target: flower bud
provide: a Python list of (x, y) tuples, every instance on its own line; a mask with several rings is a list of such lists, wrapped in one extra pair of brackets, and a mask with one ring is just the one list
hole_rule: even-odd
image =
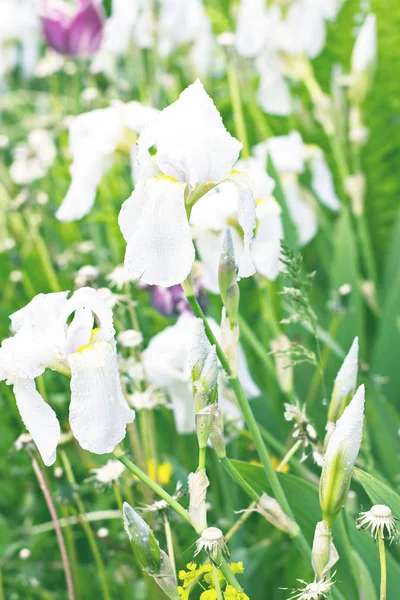
[(193, 392), (195, 399), (195, 413), (197, 413), (207, 406), (208, 403), (213, 400), (217, 392), (218, 372), (218, 364), (215, 347), (211, 346), (206, 336), (202, 319), (197, 319), (193, 335), (189, 361), (191, 370), (193, 388)]
[(335, 429), (330, 437), (325, 455), (320, 484), (320, 503), (324, 520), (328, 521), (331, 528), (338, 513), (344, 504), (346, 499), (351, 479), (353, 468), (358, 455), (361, 443), (364, 412), (364, 402), (365, 390), (363, 385), (358, 388), (354, 397), (337, 422)]
[(190, 473), (188, 477), (188, 483), (190, 500), (189, 505), (189, 513), (193, 526), (198, 533), (201, 533), (207, 526), (206, 501), (206, 494), (209, 482), (205, 469), (199, 469), (194, 473)]
[(179, 595), (177, 589), (177, 584), (173, 570), (168, 555), (160, 549), (158, 542), (153, 533), (147, 524), (126, 501), (123, 506), (123, 516), (125, 529), (132, 544), (134, 552), (141, 565), (142, 569), (150, 576), (154, 579), (157, 584), (168, 597), (172, 600), (179, 600)]
[(264, 516), (264, 518), (268, 521), (275, 527), (287, 533), (292, 537), (298, 536), (300, 532), (298, 525), (290, 518), (285, 514), (277, 500), (269, 496), (265, 493), (263, 493), (255, 510)]
[(239, 287), (237, 283), (236, 266), (235, 261), (234, 250), (230, 228), (226, 229), (220, 260), (218, 275), (219, 287), (222, 299), (232, 326), (236, 323), (238, 316), (239, 302), (240, 294)]
[(358, 337), (356, 337), (346, 357), (343, 362), (341, 367), (336, 377), (328, 414), (328, 421), (335, 423), (342, 414), (355, 390), (358, 371), (358, 354), (359, 350)]
[(210, 404), (199, 411), (195, 415), (195, 421), (198, 440), (199, 448), (205, 448), (211, 433), (216, 412), (218, 410), (218, 406), (215, 404)]
[(238, 362), (239, 329), (237, 323), (232, 327), (229, 319), (226, 315), (226, 311), (223, 307), (221, 325), (221, 345), (227, 357), (231, 371), (232, 377), (236, 377), (238, 370)]
[(353, 83), (350, 89), (350, 97), (357, 105), (364, 101), (371, 83), (372, 76), (376, 65), (377, 49), (377, 35), (376, 18), (374, 14), (369, 14), (359, 31), (354, 46), (351, 59), (351, 70), (353, 79)]
[(332, 534), (330, 530), (329, 523), (326, 521), (322, 521), (317, 523), (315, 531), (312, 552), (312, 564), (315, 574), (318, 579), (323, 579), (328, 575), (330, 570), (339, 559), (339, 556), (332, 540)]
[(226, 457), (226, 452), (224, 435), (223, 416), (222, 412), (217, 405), (214, 417), (212, 428), (210, 435), (210, 441), (218, 458), (221, 459)]

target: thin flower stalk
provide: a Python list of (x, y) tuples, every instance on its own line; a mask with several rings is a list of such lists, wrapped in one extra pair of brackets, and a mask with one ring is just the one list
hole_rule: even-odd
[(75, 595), (71, 569), (65, 544), (62, 532), (56, 511), (49, 488), (48, 488), (42, 472), (36, 459), (32, 455), (32, 465), (40, 487), (41, 489), (51, 516), (59, 547), (64, 570), (68, 596), (68, 600), (75, 600)]
[[(271, 460), (262, 438), (261, 433), (240, 382), (237, 376), (232, 378), (230, 366), (224, 352), (215, 337), (201, 308), (195, 296), (188, 293), (187, 298), (195, 316), (202, 319), (207, 337), (212, 345), (215, 345), (217, 354), (222, 366), (226, 373), (230, 381), (231, 386), (237, 398), (240, 408), (248, 426), (261, 461), (275, 497), (286, 514), (293, 519), (293, 514), (275, 471), (272, 465)], [(295, 537), (294, 541), (305, 558), (309, 558), (310, 549), (301, 531), (299, 536)]]

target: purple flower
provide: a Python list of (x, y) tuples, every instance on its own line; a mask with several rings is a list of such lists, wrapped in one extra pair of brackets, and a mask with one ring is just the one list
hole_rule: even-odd
[[(181, 285), (178, 284), (173, 286), (165, 288), (156, 285), (152, 286), (147, 286), (150, 292), (152, 305), (157, 311), (167, 316), (176, 315), (185, 312), (191, 312), (190, 306), (186, 298)], [(204, 311), (206, 307), (206, 294), (199, 280), (195, 280), (194, 284), (196, 296)]]
[(41, 19), (43, 34), (48, 44), (59, 53), (79, 57), (85, 57), (93, 55), (101, 46), (105, 21), (101, 0), (78, 0), (76, 8), (71, 13), (69, 5), (51, 0), (46, 0), (45, 9)]

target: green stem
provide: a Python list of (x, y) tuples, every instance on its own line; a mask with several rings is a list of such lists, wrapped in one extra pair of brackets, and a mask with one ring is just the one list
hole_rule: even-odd
[(358, 235), (360, 241), (363, 260), (368, 279), (372, 281), (376, 285), (378, 280), (377, 277), (376, 267), (371, 244), (370, 237), (366, 222), (365, 215), (364, 213), (356, 216), (356, 223)]
[(176, 577), (176, 568), (174, 548), (173, 544), (172, 533), (170, 523), (167, 516), (164, 513), (164, 526), (167, 545), (167, 549), (172, 568)]
[(386, 557), (385, 548), (385, 544), (383, 536), (381, 533), (378, 533), (378, 543), (380, 562), (381, 573), (380, 592), (380, 600), (386, 600), (387, 594), (386, 595), (387, 584), (386, 580), (387, 578)]
[(302, 440), (297, 440), (295, 444), (292, 447), (287, 453), (280, 463), (276, 470), (278, 472), (282, 472), (285, 467), (300, 447), (302, 443)]
[(236, 483), (258, 504), (260, 497), (258, 493), (251, 487), (237, 470), (232, 464), (230, 460), (226, 457), (220, 459), (221, 463), (225, 469)]
[(241, 99), (239, 82), (238, 79), (236, 66), (231, 59), (228, 66), (228, 80), (233, 109), (236, 133), (237, 136), (243, 145), (242, 152), (242, 158), (244, 159), (248, 158), (250, 154), (246, 128), (243, 112), (243, 108)]
[(213, 582), (217, 595), (217, 600), (223, 600), (221, 588), (219, 581), (218, 570), (214, 563), (211, 563), (212, 568)]
[(198, 466), (199, 470), (204, 470), (206, 467), (206, 456), (207, 448), (205, 447), (203, 448), (199, 448), (199, 464)]
[[(74, 497), (78, 512), (78, 519), (85, 533), (98, 569), (104, 600), (111, 600), (111, 597), (108, 585), (104, 564), (99, 550), (96, 541), (94, 534), (86, 518), (86, 513), (85, 508), (77, 492), (75, 492)], [(66, 474), (68, 480), (71, 485), (75, 487), (76, 483), (72, 468), (67, 455), (65, 451), (60, 450), (60, 454)]]
[(225, 537), (228, 542), (232, 539), (235, 534), (237, 533), (244, 523), (248, 520), (252, 513), (252, 510), (257, 506), (257, 502), (253, 501), (249, 506), (248, 508), (234, 524), (229, 530), (226, 535)]
[[(290, 518), (294, 520), (293, 514), (277, 475), (274, 469), (269, 455), (263, 441), (261, 433), (253, 413), (240, 382), (237, 377), (233, 377), (230, 368), (227, 358), (219, 343), (216, 339), (204, 314), (195, 296), (187, 294), (187, 299), (196, 317), (201, 318), (203, 322), (206, 334), (211, 344), (215, 345), (217, 354), (222, 366), (226, 373), (230, 382), (231, 387), (235, 393), (239, 406), (252, 436), (252, 439), (257, 451), (273, 493), (283, 510)], [(308, 561), (310, 554), (310, 548), (303, 534), (301, 532), (298, 537), (293, 538), (293, 539), (304, 558)]]
[(240, 332), (243, 337), (253, 349), (259, 358), (263, 363), (268, 371), (275, 377), (276, 374), (273, 362), (270, 355), (266, 351), (263, 345), (259, 341), (245, 320), (241, 317), (239, 317)]
[(117, 447), (113, 452), (114, 456), (145, 484), (152, 489), (155, 493), (166, 501), (184, 520), (192, 525), (190, 517), (187, 511), (175, 500), (160, 486), (130, 460), (125, 455), (125, 454), (121, 448)]
[(227, 563), (225, 559), (222, 559), (222, 562), (220, 566), (220, 569), (225, 578), (228, 583), (229, 584), (237, 590), (241, 590), (243, 589), (240, 585), (232, 571), (228, 563)]

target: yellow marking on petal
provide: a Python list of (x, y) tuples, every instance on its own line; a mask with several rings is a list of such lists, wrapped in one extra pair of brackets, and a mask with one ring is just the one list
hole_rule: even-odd
[(169, 175), (162, 174), (158, 176), (157, 175), (156, 180), (159, 181), (164, 180), (172, 182), (179, 182), (178, 179), (175, 178)]
[(91, 333), (89, 342), (87, 344), (80, 347), (75, 351), (79, 353), (82, 354), (85, 350), (89, 349), (93, 342), (95, 336), (100, 330), (99, 326), (98, 328), (94, 328)]

